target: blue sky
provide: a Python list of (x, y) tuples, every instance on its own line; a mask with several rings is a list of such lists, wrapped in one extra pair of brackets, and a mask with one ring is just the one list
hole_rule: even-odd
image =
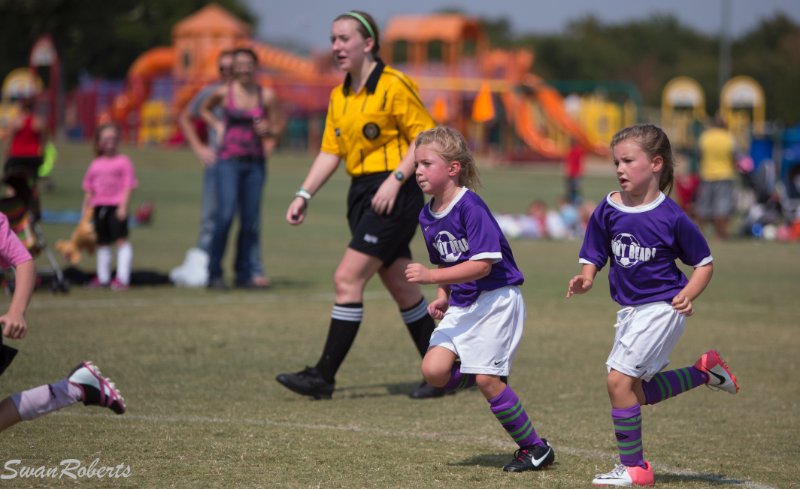
[(800, 24), (800, 0), (562, 0), (555, 1), (524, 0), (405, 0), (398, 2), (351, 0), (245, 0), (260, 18), (259, 27), (256, 37), (263, 40), (295, 41), (302, 46), (318, 50), (327, 48), (330, 24), (334, 16), (351, 9), (359, 9), (371, 13), (382, 28), (392, 15), (433, 12), (444, 7), (457, 7), (472, 15), (494, 19), (504, 17), (510, 20), (514, 32), (556, 33), (563, 29), (567, 22), (591, 14), (608, 24), (646, 18), (655, 13), (666, 13), (674, 15), (684, 24), (709, 34), (719, 33), (721, 28), (721, 6), (723, 1), (727, 1), (731, 7), (731, 31), (734, 36), (740, 35), (757, 25), (760, 19), (771, 16), (781, 11)]

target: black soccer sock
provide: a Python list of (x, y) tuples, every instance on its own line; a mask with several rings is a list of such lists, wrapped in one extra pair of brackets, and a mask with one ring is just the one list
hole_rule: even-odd
[(423, 297), (418, 304), (408, 309), (401, 310), (401, 315), (422, 358), (427, 351), (432, 333), (436, 326), (434, 321), (427, 311), (428, 302)]
[(345, 358), (355, 339), (363, 317), (363, 303), (349, 303), (347, 304), (335, 304), (332, 311), (328, 335), (322, 354), (316, 366), (317, 372), (328, 382), (333, 382), (337, 372)]

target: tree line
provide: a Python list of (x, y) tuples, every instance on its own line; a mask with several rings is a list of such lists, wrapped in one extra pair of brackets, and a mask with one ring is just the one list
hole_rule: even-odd
[[(696, 79), (706, 92), (706, 112), (712, 115), (719, 110), (719, 68), (720, 36), (701, 33), (680, 23), (677, 18), (667, 15), (656, 15), (646, 19), (613, 24), (603, 23), (592, 15), (570, 22), (564, 31), (556, 34), (538, 35), (534, 33), (512, 37), (508, 19), (487, 20), (484, 24), (493, 46), (532, 48), (535, 53), (534, 71), (546, 80), (625, 81), (633, 83), (639, 90), (645, 106), (660, 107), (663, 88), (670, 79), (683, 75)], [(765, 90), (767, 118), (787, 124), (800, 123), (800, 26), (782, 13), (762, 20), (755, 28), (731, 41), (731, 76), (746, 75), (758, 81)]]

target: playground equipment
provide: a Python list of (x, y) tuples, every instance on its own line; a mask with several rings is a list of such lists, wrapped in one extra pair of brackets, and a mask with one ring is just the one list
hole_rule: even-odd
[(730, 131), (734, 134), (738, 149), (742, 151), (748, 151), (751, 135), (763, 135), (765, 131), (765, 99), (763, 89), (757, 81), (747, 76), (737, 76), (727, 81), (723, 86), (720, 97), (720, 110), (722, 117)]
[[(261, 66), (274, 73), (279, 78), (289, 78), (295, 83), (316, 85), (320, 83), (315, 63), (271, 46), (251, 41), (250, 27), (216, 4), (210, 4), (175, 25), (172, 31), (173, 45), (168, 47), (156, 47), (145, 52), (135, 60), (128, 72), (126, 90), (115, 98), (110, 116), (127, 130), (131, 125), (146, 129), (139, 131), (138, 142), (163, 142), (174, 129), (174, 118), (200, 89), (218, 78), (216, 62), (220, 52), (244, 46), (251, 48), (257, 55)], [(148, 103), (155, 81), (160, 77), (170, 77), (173, 89), (168, 99), (159, 104)], [(287, 89), (285, 94), (288, 98), (302, 101), (305, 97)], [(272, 76), (261, 80), (272, 84)]]
[[(596, 154), (605, 154), (611, 135), (624, 124), (636, 121), (636, 107), (606, 100), (591, 94), (577, 99), (577, 110), (569, 111), (561, 93), (531, 72), (534, 56), (531, 50), (502, 51), (489, 49), (488, 40), (478, 19), (457, 14), (437, 14), (421, 16), (401, 16), (391, 19), (384, 30), (381, 57), (416, 80), (423, 99), (438, 123), (454, 125), (463, 131), (480, 151), (486, 144), (512, 152), (527, 147), (527, 154), (550, 159), (562, 159), (573, 140)], [(290, 114), (289, 129), (299, 121), (308, 129), (309, 146), (320, 131), (316, 126), (326, 112), (330, 90), (341, 81), (341, 74), (335, 71), (328, 55), (324, 61), (299, 57), (270, 45), (251, 41), (249, 27), (220, 7), (212, 4), (176, 24), (172, 30), (173, 46), (154, 48), (142, 54), (129, 69), (126, 90), (115, 99), (110, 115), (126, 129), (137, 128), (139, 142), (159, 142), (168, 137), (164, 126), (174, 128), (174, 117), (200, 88), (216, 79), (216, 59), (221, 51), (241, 46), (252, 48), (259, 58), (261, 81), (274, 89)], [(166, 76), (171, 80), (167, 96), (153, 97), (154, 85)]]
[[(563, 159), (573, 139), (595, 154), (605, 154), (610, 137), (623, 123), (622, 108), (604, 120), (604, 125), (614, 130), (602, 132), (595, 130), (591, 138), (581, 117), (591, 112), (570, 114), (560, 93), (540, 78), (530, 73), (535, 55), (529, 50), (506, 51), (489, 49), (488, 41), (477, 19), (457, 14), (435, 14), (400, 16), (392, 18), (386, 26), (382, 51), (388, 62), (411, 76), (418, 82), (423, 100), (432, 108), (432, 113), (437, 122), (455, 125), (468, 135), (483, 132), (483, 124), (509, 126), (526, 146), (539, 156), (549, 159)], [(486, 91), (491, 92), (492, 107), (497, 106), (497, 110), (476, 110), (478, 106), (488, 107)], [(493, 113), (492, 117), (475, 117), (486, 113)], [(600, 113), (595, 104), (594, 115)]]
[(696, 147), (698, 138), (702, 128), (702, 124), (707, 120), (705, 94), (701, 85), (695, 79), (685, 76), (680, 76), (670, 80), (663, 89), (661, 110), (662, 126), (669, 136), (673, 147), (678, 150), (689, 151)]

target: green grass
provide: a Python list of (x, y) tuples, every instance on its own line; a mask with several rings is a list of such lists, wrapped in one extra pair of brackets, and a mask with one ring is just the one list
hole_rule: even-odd
[[(92, 487), (236, 487), (563, 488), (588, 487), (593, 474), (613, 467), (615, 450), (605, 386), (605, 359), (612, 340), (615, 307), (608, 295), (604, 272), (591, 294), (565, 301), (566, 282), (576, 271), (579, 242), (513, 241), (511, 246), (527, 280), (523, 288), (529, 312), (525, 335), (514, 366), (513, 384), (541, 435), (549, 439), (557, 451), (557, 465), (544, 473), (505, 474), (500, 468), (516, 448), (494, 419), (480, 393), (472, 391), (432, 401), (412, 401), (404, 395), (420, 380), (419, 362), (393, 302), (377, 280), (369, 285), (363, 328), (340, 373), (334, 400), (314, 402), (287, 392), (273, 380), (276, 374), (315, 362), (324, 341), (332, 302), (332, 274), (347, 241), (344, 195), (348, 181), (341, 170), (312, 202), (305, 225), (293, 228), (283, 222), (286, 206), (310, 164), (310, 156), (280, 155), (271, 162), (264, 203), (264, 261), (276, 285), (271, 291), (219, 293), (168, 287), (135, 288), (124, 294), (74, 288), (66, 296), (37, 291), (28, 314), (29, 337), (15, 345), (22, 351), (2, 379), (1, 396), (63, 377), (79, 360), (92, 359), (116, 381), (128, 401), (129, 412), (120, 418), (100, 409), (75, 406), (0, 433), (0, 476), (7, 460), (20, 459), (25, 467), (56, 466), (64, 459), (131, 466), (129, 479), (79, 481)], [(748, 241), (712, 242), (716, 273), (671, 360), (674, 367), (688, 366), (707, 348), (718, 347), (738, 376), (743, 389), (736, 397), (702, 388), (644, 410), (645, 455), (654, 463), (658, 487), (799, 487), (800, 431), (798, 427), (800, 326), (800, 248), (796, 245)], [(135, 269), (165, 271), (178, 264), (196, 239), (200, 182), (199, 165), (188, 152), (125, 148), (136, 164), (141, 183), (134, 203), (151, 200), (157, 205), (153, 225), (132, 229)], [(516, 168), (483, 169), (484, 197), (495, 212), (522, 212), (538, 196), (553, 205), (562, 189), (560, 172), (552, 167)], [(80, 180), (91, 156), (87, 146), (63, 145), (55, 174), (55, 191), (43, 195), (44, 209), (76, 210), (81, 202)], [(585, 193), (594, 201), (616, 185), (610, 172), (598, 171), (585, 180)], [(73, 481), (0, 480), (7, 487), (62, 486)], [(49, 243), (69, 235), (72, 225), (44, 225)], [(421, 260), (427, 256), (418, 236), (413, 249)], [(95, 260), (89, 256), (80, 266), (92, 271)]]

